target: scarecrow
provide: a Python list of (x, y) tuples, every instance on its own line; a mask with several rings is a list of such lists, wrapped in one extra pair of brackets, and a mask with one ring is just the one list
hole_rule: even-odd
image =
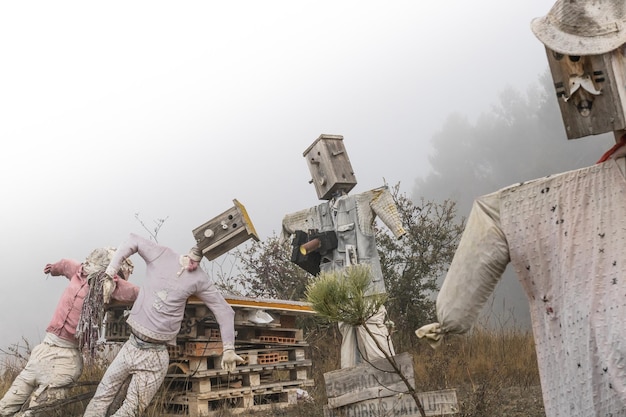
[(193, 246), (187, 254), (180, 254), (168, 247), (160, 245), (131, 233), (127, 240), (118, 247), (105, 270), (105, 280), (110, 283), (103, 287), (103, 298), (106, 303), (117, 287), (113, 275), (132, 254), (138, 254), (146, 264), (145, 282), (140, 289), (129, 315), (127, 322), (131, 330), (131, 335), (107, 369), (84, 413), (84, 417), (103, 417), (127, 378), (131, 377), (125, 400), (113, 416), (142, 415), (164, 380), (169, 366), (169, 354), (166, 346), (174, 344), (181, 325), (187, 300), (190, 296), (195, 295), (210, 309), (219, 325), (223, 348), (221, 367), (229, 372), (235, 369), (236, 364), (244, 361), (235, 351), (234, 311), (207, 275), (199, 266), (203, 253), (198, 246)]
[(461, 334), (469, 331), (508, 264), (512, 263), (528, 298), (540, 375), (546, 416), (626, 416), (626, 263), (626, 199), (624, 129), (626, 125), (623, 105), (626, 81), (624, 46), (626, 39), (626, 6), (623, 0), (572, 1), (558, 0), (545, 17), (534, 19), (530, 27), (545, 46), (568, 139), (613, 131), (617, 144), (603, 156), (596, 165), (510, 186), (475, 199), (463, 235), (437, 298), (437, 322), (418, 329), (415, 333), (437, 347), (447, 334)]
[[(336, 271), (352, 265), (361, 264), (369, 265), (372, 279), (367, 295), (386, 293), (385, 285), (376, 246), (374, 224), (377, 215), (398, 239), (405, 234), (396, 206), (387, 187), (382, 187), (354, 195), (347, 194), (357, 183), (340, 135), (322, 135), (304, 152), (319, 199), (325, 201), (317, 206), (284, 216), (282, 224), (282, 239), (292, 237), (293, 252), (291, 261), (314, 275), (324, 272)], [(384, 306), (365, 323), (378, 341), (378, 345), (361, 325), (356, 327), (340, 322), (339, 329), (342, 335), (341, 368), (354, 366), (364, 359), (369, 360), (384, 358), (384, 354), (377, 346), (382, 346), (391, 357), (395, 354), (386, 323), (386, 311)]]
[[(84, 339), (79, 335), (81, 316), (87, 295), (92, 287), (102, 286), (98, 279), (108, 265), (115, 248), (99, 248), (92, 251), (82, 263), (72, 259), (62, 259), (56, 263), (48, 264), (44, 267), (44, 273), (53, 276), (64, 276), (69, 282), (61, 296), (46, 331), (43, 341), (33, 349), (25, 367), (15, 379), (0, 401), (0, 416), (20, 416), (45, 415), (45, 411), (37, 412), (29, 409), (38, 406), (47, 405), (66, 398), (69, 392), (69, 387), (80, 378), (83, 368), (82, 348)], [(113, 299), (122, 301), (135, 300), (139, 289), (127, 281), (133, 269), (131, 261), (122, 263), (119, 268), (112, 272), (112, 279), (117, 285), (111, 295)]]

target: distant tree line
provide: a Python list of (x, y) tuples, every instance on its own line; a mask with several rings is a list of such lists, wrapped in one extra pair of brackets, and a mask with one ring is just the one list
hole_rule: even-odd
[(500, 93), (499, 102), (473, 122), (459, 114), (451, 114), (438, 133), (433, 136), (431, 143), (433, 151), (429, 158), (431, 169), (427, 176), (416, 179), (412, 192), (413, 199), (418, 201), (422, 198), (438, 202), (453, 200), (457, 202), (458, 211), (461, 216), (467, 216), (475, 198), (512, 184), (580, 168), (594, 164), (614, 143), (613, 134), (606, 134), (572, 140), (567, 139), (550, 73), (546, 71), (535, 84), (529, 86), (525, 94), (511, 88), (506, 88)]
[[(614, 142), (612, 134), (567, 141), (550, 74), (546, 71), (525, 94), (509, 88), (501, 92), (500, 102), (473, 122), (458, 114), (451, 114), (442, 128), (432, 139), (431, 172), (424, 178), (417, 178), (412, 187), (412, 199), (400, 190), (400, 183), (391, 187), (393, 196), (409, 234), (398, 241), (383, 227), (376, 229), (378, 249), (389, 297), (387, 309), (396, 326), (395, 341), (399, 349), (411, 340), (414, 329), (436, 319), (434, 298), (456, 249), (472, 202), (475, 198), (508, 185), (593, 164)], [(261, 242), (254, 242), (235, 253), (241, 270), (222, 282), (222, 286), (249, 296), (297, 300), (302, 300), (311, 275), (290, 262), (291, 242), (280, 240), (280, 236), (274, 235)], [(520, 286), (511, 277), (500, 292), (508, 296), (514, 306), (527, 305)], [(503, 301), (500, 308), (507, 308)]]
[[(411, 194), (414, 202), (424, 198), (437, 204), (449, 200), (456, 201), (458, 216), (467, 217), (475, 198), (498, 190), (503, 187), (552, 174), (564, 172), (592, 165), (615, 143), (612, 133), (571, 140), (567, 138), (550, 72), (546, 70), (524, 93), (507, 87), (500, 93), (499, 102), (473, 122), (459, 114), (451, 114), (438, 133), (433, 136), (431, 142), (433, 150), (430, 156), (431, 169), (428, 175), (415, 181)], [(526, 296), (512, 268), (508, 268), (483, 312), (481, 322), (492, 327), (530, 327), (530, 317)]]

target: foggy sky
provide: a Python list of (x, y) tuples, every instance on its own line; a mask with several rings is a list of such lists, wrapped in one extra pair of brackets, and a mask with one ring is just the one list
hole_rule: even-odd
[[(43, 267), (62, 258), (82, 259), (97, 246), (117, 246), (131, 231), (149, 237), (135, 217), (136, 212), (147, 225), (160, 218), (168, 218), (159, 233), (159, 242), (185, 253), (194, 243), (192, 229), (231, 207), (235, 197), (245, 206), (262, 240), (280, 231), (283, 215), (319, 204), (302, 152), (321, 134), (341, 134), (358, 181), (355, 194), (384, 184), (402, 183), (401, 189), (409, 193), (416, 178), (427, 175), (431, 138), (450, 113), (457, 112), (475, 118), (497, 102), (497, 94), (509, 85), (523, 91), (548, 67), (543, 46), (530, 32), (530, 20), (548, 13), (553, 1), (436, 1), (251, 1), (219, 2), (113, 1), (104, 3), (59, 1), (0, 2), (0, 136), (3, 146), (0, 156), (2, 278), (0, 284), (0, 349), (26, 338), (33, 343), (39, 343), (66, 282), (64, 278), (44, 276)], [(141, 266), (131, 280), (141, 283)]]

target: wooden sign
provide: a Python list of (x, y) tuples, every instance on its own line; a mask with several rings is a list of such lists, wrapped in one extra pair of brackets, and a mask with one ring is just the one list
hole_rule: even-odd
[[(324, 407), (324, 417), (346, 417), (350, 416), (369, 417), (392, 416), (421, 416), (420, 412), (412, 396), (408, 394), (397, 394), (393, 396), (367, 400), (347, 405), (336, 409), (332, 409), (328, 407)], [(457, 398), (455, 390), (443, 390), (438, 391), (418, 393), (418, 397), (423, 405), (426, 416), (437, 416), (454, 414), (459, 412)]]
[[(330, 372), (324, 374), (328, 404), (324, 411), (325, 417), (355, 416), (366, 417), (376, 417), (383, 415), (421, 416), (419, 409), (402, 378), (394, 370), (390, 363), (385, 359), (379, 359), (369, 364), (365, 363), (355, 367), (345, 368)], [(427, 416), (453, 414), (458, 412), (458, 405), (455, 389), (418, 393), (418, 397), (422, 403)], [(415, 388), (415, 382), (412, 356), (406, 352), (393, 357), (397, 365), (411, 386)]]

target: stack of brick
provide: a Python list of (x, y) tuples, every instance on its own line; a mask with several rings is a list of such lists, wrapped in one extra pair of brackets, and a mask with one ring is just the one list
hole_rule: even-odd
[[(164, 417), (185, 416), (195, 417), (206, 416), (216, 416), (226, 408), (233, 414), (297, 404), (298, 391), (313, 385), (313, 380), (309, 378), (312, 362), (306, 356), (308, 345), (303, 336), (303, 330), (296, 327), (296, 317), (315, 314), (308, 303), (290, 301), (254, 299), (243, 297), (225, 297), (235, 311), (236, 352), (247, 361), (237, 366), (234, 372), (228, 373), (220, 368), (220, 358), (222, 347), (219, 328), (211, 312), (200, 300), (192, 298), (188, 301), (183, 322), (175, 346), (169, 346), (170, 360), (169, 371), (163, 386), (167, 389), (165, 404), (167, 411)], [(108, 311), (106, 325), (106, 341), (125, 341), (130, 333), (125, 321), (124, 311), (130, 307), (122, 305), (111, 305)]]

